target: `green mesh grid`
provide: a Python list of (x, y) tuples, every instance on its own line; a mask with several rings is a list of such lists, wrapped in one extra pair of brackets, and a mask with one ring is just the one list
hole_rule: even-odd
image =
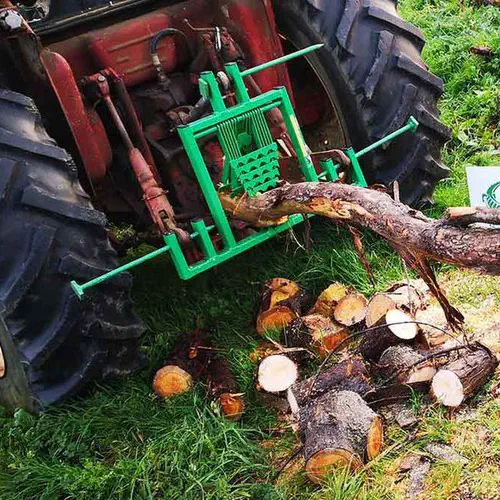
[(277, 186), (280, 178), (277, 143), (262, 147), (239, 158), (229, 162), (231, 171), (233, 177), (237, 178), (241, 186), (240, 191), (246, 192), (249, 196), (254, 196), (259, 193), (266, 191)]

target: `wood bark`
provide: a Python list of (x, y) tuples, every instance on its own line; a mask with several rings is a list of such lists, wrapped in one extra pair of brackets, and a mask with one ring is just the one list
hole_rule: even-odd
[(327, 474), (337, 467), (347, 467), (352, 470), (356, 470), (362, 467), (365, 455), (370, 460), (379, 454), (383, 446), (383, 428), (381, 418), (374, 412), (370, 408), (358, 394), (348, 391), (331, 391), (316, 399), (309, 405), (300, 409), (299, 432), (304, 444), (303, 452), (306, 463), (306, 473), (313, 482), (321, 482)]
[(281, 330), (294, 319), (300, 316), (306, 297), (305, 293), (298, 284), (290, 280), (283, 278), (275, 278), (266, 282), (263, 287), (256, 327), (259, 334), (263, 335), (268, 330)]
[(431, 396), (439, 402), (446, 406), (453, 407), (459, 406), (462, 402), (476, 393), (486, 382), (493, 374), (498, 365), (498, 361), (495, 355), (484, 345), (477, 343), (469, 347), (471, 348), (455, 360), (450, 362), (444, 366), (437, 372), (432, 381), (431, 388)]
[(288, 215), (300, 213), (321, 215), (342, 223), (357, 227), (370, 229), (388, 241), (407, 263), (413, 267), (427, 283), (431, 291), (439, 300), (451, 325), (457, 329), (463, 322), (463, 316), (449, 304), (439, 285), (427, 260), (429, 259), (481, 270), (496, 275), (500, 274), (500, 226), (480, 226), (476, 225), (460, 226), (446, 218), (435, 220), (393, 199), (385, 192), (337, 183), (299, 183), (291, 185), (287, 184), (255, 197), (235, 198), (225, 191), (219, 194), (223, 207), (232, 215), (259, 227), (273, 226), (285, 222)]
[(400, 383), (407, 384), (430, 381), (436, 372), (435, 362), (431, 359), (424, 361), (424, 356), (410, 346), (406, 345), (398, 345), (387, 348), (382, 354), (378, 362), (378, 367), (383, 374), (397, 379)]
[(376, 324), (371, 331), (365, 333), (359, 346), (359, 351), (365, 359), (371, 362), (377, 362), (384, 351), (390, 347), (405, 342), (411, 341), (417, 336), (418, 330), (416, 326), (412, 321), (412, 317), (408, 314), (393, 308), (387, 312)]
[(311, 377), (295, 384), (290, 388), (297, 402), (300, 407), (307, 405), (311, 400), (315, 399), (332, 390), (339, 391), (352, 391), (364, 397), (374, 389), (370, 382), (370, 377), (367, 369), (363, 361), (354, 357), (333, 365), (316, 376)]
[(317, 314), (312, 314), (294, 320), (285, 328), (284, 333), (285, 344), (289, 347), (302, 347), (313, 351), (323, 358), (349, 336), (349, 330), (344, 326), (339, 324), (324, 316)]

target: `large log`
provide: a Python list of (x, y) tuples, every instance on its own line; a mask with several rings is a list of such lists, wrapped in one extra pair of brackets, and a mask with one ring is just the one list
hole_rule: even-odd
[(367, 361), (377, 362), (384, 351), (388, 348), (404, 342), (412, 341), (417, 335), (418, 329), (411, 316), (397, 309), (391, 309), (378, 321), (371, 331), (367, 331), (364, 335), (359, 347), (359, 351)]
[(262, 335), (268, 330), (280, 330), (282, 329), (301, 314), (305, 299), (305, 293), (296, 282), (283, 278), (275, 278), (265, 282), (263, 288), (260, 303), (259, 311), (256, 324), (257, 332)]
[[(388, 241), (407, 263), (417, 271), (440, 302), (451, 325), (457, 329), (463, 322), (463, 316), (448, 303), (427, 261), (429, 259), (481, 270), (496, 275), (500, 274), (500, 226), (474, 224), (465, 226), (457, 225), (457, 217), (435, 220), (393, 199), (387, 194), (377, 190), (332, 182), (326, 183), (309, 183), (287, 184), (254, 197), (233, 197), (227, 192), (220, 192), (219, 196), (225, 211), (258, 227), (272, 226), (285, 222), (290, 214), (317, 214), (351, 226), (370, 229)], [(497, 213), (488, 213), (487, 220), (497, 223), (500, 217), (495, 217)], [(476, 217), (483, 223), (485, 215)]]
[(492, 375), (498, 365), (498, 361), (495, 355), (484, 345), (478, 343), (473, 345), (463, 354), (457, 359), (448, 363), (437, 372), (432, 381), (431, 388), (431, 396), (436, 400), (445, 406), (452, 407), (460, 406), (463, 401), (476, 393), (487, 381)]
[(364, 397), (374, 389), (370, 382), (369, 374), (363, 361), (356, 358), (352, 358), (333, 365), (319, 374), (294, 384), (291, 389), (297, 403), (301, 407), (307, 405), (312, 399), (316, 399), (324, 394), (333, 390), (338, 391), (352, 391)]
[(308, 476), (313, 482), (321, 482), (327, 474), (337, 467), (347, 467), (354, 471), (362, 467), (365, 455), (369, 460), (375, 458), (380, 452), (383, 446), (383, 428), (381, 418), (373, 412), (359, 395), (353, 392), (345, 391), (331, 391), (316, 399), (309, 405), (300, 409), (299, 428), (304, 445), (303, 452), (306, 463), (305, 469)]
[(285, 328), (284, 333), (285, 344), (289, 347), (301, 347), (315, 352), (322, 358), (337, 347), (343, 341), (349, 336), (349, 330), (344, 326), (336, 323), (327, 317), (317, 314), (312, 314), (294, 320)]

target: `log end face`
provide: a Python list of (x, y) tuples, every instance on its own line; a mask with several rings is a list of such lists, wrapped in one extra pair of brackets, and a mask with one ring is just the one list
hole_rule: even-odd
[(324, 449), (317, 452), (307, 460), (305, 468), (308, 478), (314, 483), (319, 484), (325, 480), (326, 476), (336, 469), (341, 468), (347, 468), (354, 472), (363, 466), (361, 459), (356, 454), (344, 449), (338, 448), (336, 449)]
[(283, 355), (273, 355), (266, 358), (260, 363), (258, 371), (258, 384), (267, 392), (276, 393), (286, 390), (294, 384), (298, 377), (298, 372), (297, 365), (287, 357)]
[(334, 317), (337, 322), (347, 327), (356, 325), (360, 323), (365, 319), (367, 310), (368, 302), (366, 298), (361, 294), (356, 293), (348, 295), (339, 301), (334, 311)]
[(434, 399), (443, 405), (449, 407), (458, 407), (464, 401), (464, 389), (459, 377), (453, 372), (449, 370), (442, 369), (433, 377), (431, 387), (431, 394)]
[(293, 321), (298, 316), (295, 312), (286, 306), (276, 306), (263, 312), (258, 316), (256, 325), (257, 331), (260, 335), (264, 335), (268, 331), (276, 330), (281, 331)]
[(153, 381), (153, 389), (158, 396), (168, 398), (189, 391), (193, 384), (192, 376), (187, 372), (179, 367), (174, 365), (168, 365), (157, 371)]
[(243, 397), (241, 394), (224, 393), (219, 396), (219, 403), (221, 408), (222, 414), (226, 419), (233, 421), (239, 421), (243, 414), (245, 409), (245, 405)]

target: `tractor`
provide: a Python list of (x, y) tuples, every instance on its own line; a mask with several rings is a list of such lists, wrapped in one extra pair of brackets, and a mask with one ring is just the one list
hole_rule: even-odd
[[(395, 1), (383, 0), (0, 0), (0, 403), (7, 407), (38, 411), (83, 391), (92, 381), (127, 375), (141, 368), (146, 361), (140, 351), (144, 328), (130, 301), (131, 277), (127, 269), (163, 254), (169, 254), (180, 279), (189, 279), (304, 221), (299, 213), (280, 226), (258, 231), (221, 208), (217, 191), (229, 190), (236, 196), (255, 196), (284, 182), (327, 181), (390, 185), (397, 180), (402, 201), (414, 205), (429, 204), (435, 184), (449, 173), (440, 160), (440, 149), (451, 134), (438, 118), (437, 103), (444, 82), (429, 72), (420, 55), (425, 42), (420, 31), (399, 17)], [(143, 241), (157, 249), (120, 267), (117, 257)], [(133, 227), (133, 234), (124, 239), (112, 228)]]

